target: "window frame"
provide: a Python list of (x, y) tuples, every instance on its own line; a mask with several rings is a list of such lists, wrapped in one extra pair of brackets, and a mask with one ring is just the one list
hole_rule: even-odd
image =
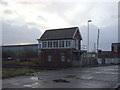
[(50, 62), (52, 62), (52, 56), (50, 55), (47, 56), (47, 61)]
[(118, 47), (116, 46), (114, 46), (114, 52), (117, 52), (118, 51)]
[(65, 62), (65, 56), (63, 54), (60, 59), (61, 62)]
[[(47, 49), (54, 48), (71, 48), (72, 42), (72, 40), (50, 40), (46, 41), (41, 41), (41, 49), (44, 49), (49, 48)], [(39, 42), (39, 46), (40, 48), (40, 44)]]

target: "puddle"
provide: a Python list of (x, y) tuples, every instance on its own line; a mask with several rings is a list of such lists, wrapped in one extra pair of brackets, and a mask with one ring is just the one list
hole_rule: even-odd
[(99, 72), (94, 72), (96, 73), (100, 74), (98, 73), (105, 74), (114, 74), (112, 75), (117, 74), (119, 73), (113, 72), (106, 72), (103, 71)]
[(64, 79), (57, 79), (52, 81), (57, 82), (67, 83), (69, 83), (71, 82)]
[(74, 78), (77, 79), (81, 79), (78, 77)]
[(94, 78), (91, 76), (84, 75), (80, 78), (82, 79), (86, 79), (89, 80)]
[(115, 71), (117, 69), (101, 69), (104, 71)]
[(35, 86), (39, 84), (37, 83), (33, 83), (35, 84), (25, 85), (23, 86), (25, 87), (32, 88), (36, 88), (38, 86)]
[(76, 78), (78, 76), (72, 75), (68, 75), (63, 78)]
[(97, 73), (103, 73), (101, 72), (94, 72)]
[(103, 68), (101, 72), (118, 72), (118, 69), (106, 69), (104, 70)]
[(32, 80), (39, 80), (39, 77), (31, 77)]

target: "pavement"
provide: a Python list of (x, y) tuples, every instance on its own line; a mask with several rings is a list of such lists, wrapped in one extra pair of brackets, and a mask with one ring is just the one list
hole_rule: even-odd
[(3, 78), (2, 84), (2, 88), (111, 88), (115, 87), (118, 83), (118, 66), (116, 65), (111, 65), (113, 66), (109, 66), (91, 67), (80, 67), (70, 68), (58, 70), (48, 70), (41, 72), (40, 72), (29, 74), (22, 76), (12, 78), (4, 79)]

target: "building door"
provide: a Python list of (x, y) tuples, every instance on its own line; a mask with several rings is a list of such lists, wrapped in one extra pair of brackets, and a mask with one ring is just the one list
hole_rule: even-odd
[(78, 40), (76, 38), (76, 49), (78, 49)]
[(52, 56), (50, 55), (48, 55), (48, 62), (51, 62), (52, 60)]

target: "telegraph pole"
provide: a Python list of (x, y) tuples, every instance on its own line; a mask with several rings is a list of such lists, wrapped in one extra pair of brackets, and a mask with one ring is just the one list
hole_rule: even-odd
[(99, 42), (99, 35), (100, 33), (98, 28), (98, 32), (97, 41), (97, 60), (98, 58), (98, 54)]
[(96, 52), (96, 44), (94, 42), (94, 52)]

